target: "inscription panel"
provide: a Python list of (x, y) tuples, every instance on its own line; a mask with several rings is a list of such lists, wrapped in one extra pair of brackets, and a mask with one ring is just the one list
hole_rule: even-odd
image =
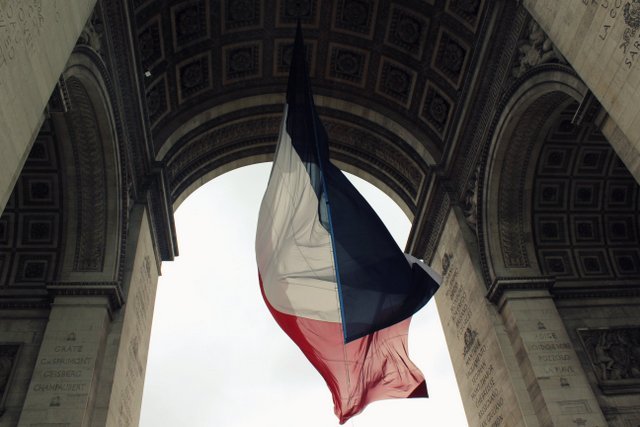
[(579, 361), (575, 350), (553, 301), (550, 297), (544, 298), (538, 295), (529, 299), (515, 296), (518, 291), (508, 294), (502, 312), (510, 334), (526, 384), (530, 396), (536, 407), (536, 413), (541, 421), (547, 420), (555, 425), (570, 425), (577, 420), (584, 420), (584, 427), (604, 427), (606, 424), (598, 404)]
[(474, 313), (469, 304), (470, 298), (469, 293), (465, 288), (465, 280), (456, 260), (452, 255), (446, 254), (447, 271), (443, 278), (443, 285), (445, 298), (448, 302), (448, 327), (452, 328), (458, 341), (463, 344), (462, 353), (464, 380), (461, 389), (465, 390), (462, 394), (467, 396), (466, 401), (470, 400), (474, 408), (473, 412), (477, 418), (477, 425), (483, 427), (491, 426), (495, 427), (508, 425), (504, 409), (505, 397), (502, 387), (503, 379), (498, 375), (492, 352), (487, 348), (493, 344), (486, 336), (488, 331), (479, 332), (478, 326), (482, 324), (478, 319), (472, 319)]
[[(45, 20), (43, 13), (42, 0), (23, 0), (21, 1), (11, 1), (0, 3), (0, 73), (15, 62), (20, 51), (26, 52), (30, 56), (37, 52), (36, 45), (36, 41), (41, 34)], [(60, 19), (60, 13), (59, 6), (57, 1), (53, 1), (54, 11), (54, 18), (57, 23)], [(6, 84), (5, 80), (0, 78), (0, 85)]]
[(78, 305), (65, 305), (68, 301), (63, 298), (54, 303), (45, 334), (38, 356), (19, 425), (29, 425), (46, 422), (80, 425), (85, 417), (96, 376), (96, 370), (108, 321), (107, 302), (100, 297), (95, 301), (105, 303), (87, 306)]

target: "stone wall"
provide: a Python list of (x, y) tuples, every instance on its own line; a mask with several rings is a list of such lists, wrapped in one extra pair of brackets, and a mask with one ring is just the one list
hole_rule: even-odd
[(529, 401), (524, 383), (520, 376), (516, 360), (501, 320), (493, 305), (485, 298), (486, 290), (468, 247), (463, 228), (467, 224), (452, 211), (447, 220), (433, 267), (443, 275), (442, 288), (436, 293), (436, 301), (468, 421), (471, 427), (504, 426), (512, 427), (540, 425)]

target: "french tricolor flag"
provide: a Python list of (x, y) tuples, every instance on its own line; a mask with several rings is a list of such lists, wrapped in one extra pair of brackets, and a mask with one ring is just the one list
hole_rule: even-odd
[(427, 397), (427, 389), (423, 375), (408, 357), (407, 337), (411, 316), (425, 305), (438, 288), (438, 276), (418, 260), (403, 253), (374, 211), (343, 174), (329, 159), (327, 134), (315, 109), (308, 79), (301, 30), (298, 25), (288, 84), (287, 101), (270, 178), (260, 209), (256, 241), (256, 253), (262, 293), (268, 307), (278, 324), (299, 347), (324, 378), (332, 393), (336, 412), (341, 424), (362, 411), (369, 402), (390, 398)]

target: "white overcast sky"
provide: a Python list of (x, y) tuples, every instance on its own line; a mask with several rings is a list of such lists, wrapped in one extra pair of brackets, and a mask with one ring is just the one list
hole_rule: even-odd
[[(272, 163), (264, 163), (235, 170), (213, 180), (196, 191), (180, 206), (175, 215), (180, 255), (174, 262), (164, 262), (156, 300), (140, 425), (144, 427), (184, 426), (191, 427), (325, 427), (338, 426), (330, 393), (323, 380), (299, 350), (279, 328), (266, 308), (259, 289), (254, 244), (258, 212)], [(362, 427), (467, 426), (434, 300), (413, 317), (409, 338), (410, 356), (425, 374), (431, 398), (425, 399), (403, 399), (374, 402), (345, 425)], [(392, 200), (371, 184), (350, 175), (352, 181), (378, 213), (403, 249), (410, 229), (410, 221)]]

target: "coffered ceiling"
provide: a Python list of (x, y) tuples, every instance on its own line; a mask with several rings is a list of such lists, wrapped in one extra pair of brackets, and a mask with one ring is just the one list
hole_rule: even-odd
[(189, 0), (185, 1), (133, 0), (130, 9), (137, 60), (144, 76), (148, 123), (152, 131), (156, 159), (167, 163), (174, 200), (198, 179), (220, 164), (251, 156), (267, 155), (274, 150), (297, 18), (302, 22), (313, 87), (319, 109), (330, 136), (334, 158), (357, 169), (356, 162), (374, 164), (378, 180), (388, 184), (410, 211), (415, 211), (421, 192), (429, 182), (429, 166), (437, 163), (452, 140), (470, 85), (472, 71), (479, 58), (480, 30), (488, 6), (486, 0), (394, 0), (270, 0)]

